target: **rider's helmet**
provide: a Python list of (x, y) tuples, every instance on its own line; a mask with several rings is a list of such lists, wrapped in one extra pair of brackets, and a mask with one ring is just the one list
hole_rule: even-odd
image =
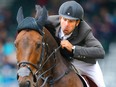
[(73, 20), (80, 20), (78, 19), (82, 20), (84, 15), (84, 11), (81, 5), (75, 1), (68, 1), (64, 3), (60, 6), (59, 11), (59, 15), (65, 18)]

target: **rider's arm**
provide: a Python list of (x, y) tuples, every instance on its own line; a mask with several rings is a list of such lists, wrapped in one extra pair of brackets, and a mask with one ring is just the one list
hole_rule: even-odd
[(83, 46), (75, 45), (75, 49), (73, 50), (73, 54), (75, 58), (80, 58), (87, 59), (88, 58), (92, 59), (95, 58), (93, 59), (103, 58), (105, 54), (104, 50), (102, 46), (98, 40), (93, 36), (92, 32), (89, 32), (85, 39), (85, 45)]

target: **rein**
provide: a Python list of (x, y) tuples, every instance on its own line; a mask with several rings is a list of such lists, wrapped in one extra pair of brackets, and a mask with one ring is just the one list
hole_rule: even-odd
[(48, 56), (46, 60), (43, 64), (43, 66), (40, 66), (42, 67), (38, 70), (42, 70), (43, 67), (51, 57), (53, 54), (55, 59), (55, 53), (59, 50), (61, 46), (60, 46), (58, 47)]
[[(43, 69), (44, 66), (51, 57), (52, 56), (54, 55), (54, 59), (55, 59), (55, 53), (60, 49), (61, 46), (58, 47), (47, 57), (46, 61), (43, 63), (43, 65), (41, 65), (44, 56), (44, 53), (43, 53), (45, 50), (43, 50), (41, 55), (40, 62), (38, 63), (38, 66), (29, 62), (21, 62), (17, 64), (19, 70), (18, 71), (20, 70), (21, 65), (22, 67), (26, 67), (31, 73), (33, 77), (33, 80), (34, 82), (37, 82), (36, 84), (36, 87), (38, 87), (37, 85), (38, 85), (38, 81), (40, 79), (44, 80), (44, 83), (42, 84), (42, 86), (39, 87), (44, 87), (45, 83), (48, 82), (47, 80), (48, 80), (48, 79), (50, 76), (48, 76), (45, 78), (42, 76), (52, 69), (57, 65), (55, 64), (53, 66), (48, 69), (47, 70), (40, 74), (40, 72)], [(53, 80), (49, 81), (50, 84), (54, 83), (55, 82), (64, 76), (64, 74), (59, 77), (59, 78), (53, 81)], [(32, 69), (30, 67), (29, 65), (33, 66), (37, 70), (36, 73), (33, 73)], [(45, 46), (44, 46), (45, 44), (42, 45), (42, 47), (44, 47), (45, 48)], [(16, 73), (18, 74), (17, 77), (20, 73), (19, 72)], [(39, 73), (40, 75), (38, 76)], [(56, 60), (55, 60), (56, 61)], [(39, 67), (38, 67), (39, 66)]]
[[(62, 74), (58, 77), (56, 78), (54, 78), (51, 76), (44, 77), (43, 75), (54, 68), (57, 64), (55, 62), (55, 64), (48, 69), (42, 73), (41, 73), (37, 79), (37, 81), (39, 81), (39, 79), (42, 79), (44, 81), (42, 85), (39, 87), (44, 87), (46, 83), (50, 84), (51, 87), (53, 87), (53, 84), (62, 78), (69, 73), (72, 68), (73, 67), (70, 67)], [(41, 71), (44, 66), (51, 57), (53, 54), (54, 56), (54, 61), (56, 62), (56, 58), (55, 53), (62, 47), (60, 46), (58, 47), (48, 56), (46, 60), (40, 68), (39, 71)], [(38, 82), (37, 83), (37, 87), (38, 87)]]
[[(52, 87), (54, 83), (62, 78), (70, 72), (70, 68), (69, 68), (62, 74), (58, 77), (56, 78), (54, 78), (51, 76), (44, 77), (44, 76), (47, 72), (51, 70), (57, 65), (56, 62), (56, 55), (55, 55), (57, 52), (61, 47), (62, 46), (59, 46), (55, 49), (54, 50), (46, 59), (43, 63), (43, 58), (45, 57), (44, 53), (45, 54), (46, 45), (47, 45), (44, 41), (44, 40), (43, 38), (42, 40), (42, 49), (41, 53), (40, 60), (37, 64), (37, 65), (31, 63), (26, 61), (18, 63), (17, 66), (18, 64), (19, 70), (17, 71), (21, 71), (20, 72), (17, 72), (17, 76), (19, 76), (20, 73), (21, 72), (23, 72), (23, 68), (22, 70), (20, 70), (20, 66), (22, 68), (23, 67), (27, 68), (31, 73), (33, 77), (33, 80), (35, 84), (36, 85), (32, 84), (36, 87), (38, 87), (39, 78), (40, 79), (44, 80), (43, 81), (43, 84), (39, 87), (44, 87), (46, 83), (50, 84), (51, 86)], [(55, 64), (54, 64), (49, 68), (43, 72), (41, 73), (42, 70), (45, 65), (52, 56), (54, 56), (54, 60)], [(33, 72), (29, 65), (33, 66), (37, 71), (34, 73)], [(42, 36), (42, 38), (44, 37), (44, 33)]]
[[(44, 80), (43, 84), (39, 87), (44, 87), (45, 83), (47, 83), (49, 78), (50, 78), (50, 76), (44, 77), (42, 76), (45, 74), (49, 71), (53, 69), (57, 64), (55, 62), (55, 64), (48, 69), (42, 73), (41, 73), (37, 79), (37, 80), (41, 79)], [(50, 58), (54, 55), (54, 61), (56, 62), (56, 61), (55, 57), (56, 59), (55, 53), (59, 50), (61, 46), (58, 47), (47, 57), (45, 62), (43, 64), (39, 69), (38, 71), (41, 71), (46, 63), (47, 63)], [(53, 81), (48, 82), (51, 84), (52, 82)], [(38, 83), (36, 84), (38, 85)], [(37, 86), (37, 87), (38, 87), (39, 86)]]
[[(40, 11), (40, 13), (37, 12), (37, 17), (33, 18), (34, 17), (28, 17), (24, 18), (23, 14), (22, 7), (19, 8), (17, 15), (17, 19), (18, 25), (17, 27), (18, 33), (23, 30), (28, 30), (26, 31), (33, 30), (34, 30), (38, 32), (42, 37), (42, 42), (41, 46), (42, 46), (40, 57), (39, 59), (41, 59), (36, 63), (38, 64), (34, 64), (30, 62), (26, 61), (22, 61), (17, 64), (18, 68), (17, 74), (17, 78), (18, 76), (25, 77), (25, 78), (30, 76), (30, 73), (33, 77), (33, 81), (32, 84), (34, 87), (38, 87), (39, 83), (38, 85), (40, 79), (44, 81), (43, 82), (41, 86), (39, 87), (44, 87), (46, 83), (50, 85), (52, 87), (53, 87), (53, 84), (57, 81), (61, 79), (66, 75), (69, 73), (71, 68), (69, 67), (64, 73), (57, 77), (52, 76), (52, 74), (51, 74), (47, 76), (46, 75), (48, 74), (45, 74), (49, 71), (56, 74), (57, 76), (57, 72), (54, 72), (54, 67), (58, 65), (56, 61), (56, 54), (58, 50), (59, 50), (61, 46), (57, 47), (53, 52), (48, 55), (48, 49), (46, 49), (47, 45), (44, 41), (44, 35), (43, 28), (48, 16), (47, 11), (45, 7), (42, 8), (38, 6), (36, 8), (37, 11)], [(43, 72), (43, 67), (45, 67), (45, 65), (49, 63), (50, 58), (53, 58), (53, 62), (55, 63), (49, 65), (52, 65), (44, 71)], [(20, 85), (22, 86), (23, 84), (27, 86), (30, 85), (31, 80), (29, 80), (29, 84), (21, 83)], [(32, 66), (35, 70), (36, 71), (32, 71), (32, 67), (31, 69)], [(28, 78), (27, 81), (28, 83)], [(45, 61), (44, 59), (45, 57)], [(22, 81), (22, 78), (21, 79)]]

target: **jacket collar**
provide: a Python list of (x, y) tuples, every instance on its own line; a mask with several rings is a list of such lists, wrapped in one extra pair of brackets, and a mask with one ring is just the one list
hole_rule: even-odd
[[(72, 34), (68, 39), (69, 40), (74, 39), (72, 38), (77, 38), (75, 39), (79, 41), (78, 42), (85, 38), (87, 34), (91, 31), (91, 28), (84, 20), (80, 22), (79, 26), (75, 28)], [(59, 20), (59, 16), (57, 15), (58, 16), (53, 16), (52, 18), (53, 22), (54, 20), (56, 21), (54, 22), (53, 23), (56, 29), (56, 31), (55, 36), (58, 37), (58, 33), (61, 27), (60, 24)]]

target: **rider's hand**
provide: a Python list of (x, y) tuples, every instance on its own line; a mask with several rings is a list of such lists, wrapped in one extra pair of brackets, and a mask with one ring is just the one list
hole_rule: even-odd
[(72, 49), (73, 45), (67, 40), (62, 40), (61, 43), (60, 43), (62, 48), (66, 48), (68, 51), (72, 52)]

